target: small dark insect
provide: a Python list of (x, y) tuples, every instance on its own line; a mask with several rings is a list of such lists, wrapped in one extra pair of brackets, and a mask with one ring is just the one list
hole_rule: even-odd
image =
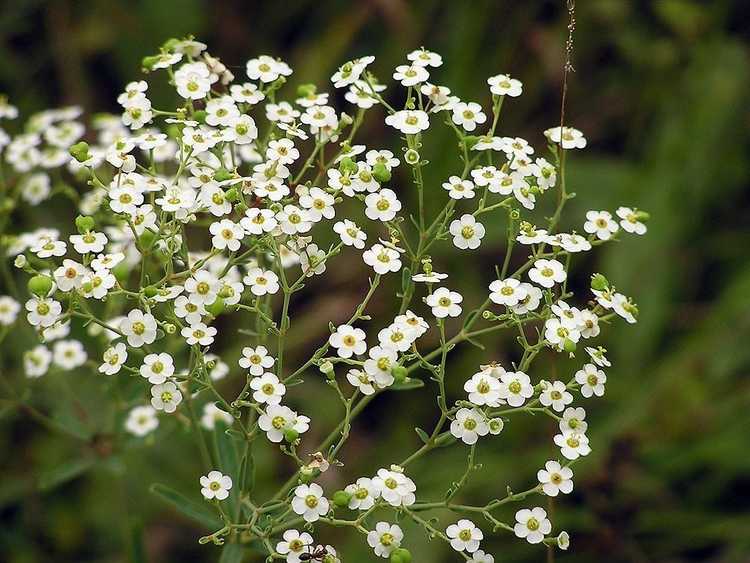
[(299, 556), (299, 561), (322, 561), (328, 553), (326, 547), (322, 546), (317, 546), (313, 551), (308, 553), (304, 553)]

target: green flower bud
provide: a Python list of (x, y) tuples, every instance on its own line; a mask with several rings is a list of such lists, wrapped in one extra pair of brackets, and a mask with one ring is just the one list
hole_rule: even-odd
[(289, 428), (284, 430), (284, 438), (288, 443), (292, 443), (296, 441), (299, 437), (299, 433), (295, 430), (291, 428)]
[(563, 348), (565, 351), (570, 353), (574, 353), (576, 349), (576, 343), (574, 342), (570, 339), (566, 338), (563, 343)]
[(206, 311), (215, 317), (222, 313), (225, 308), (225, 304), (223, 298), (217, 296), (214, 302), (206, 306)]
[(176, 38), (169, 38), (162, 44), (161, 48), (166, 51), (172, 51), (181, 41), (180, 39)]
[(237, 189), (233, 187), (226, 192), (225, 191), (225, 196), (224, 196), (226, 200), (233, 203), (239, 200), (239, 193)]
[(204, 110), (198, 110), (193, 112), (192, 117), (195, 121), (197, 121), (200, 123), (205, 123), (207, 115), (207, 112)]
[(352, 174), (357, 172), (358, 168), (356, 163), (349, 157), (345, 157), (340, 161), (339, 166), (339, 171), (343, 174), (349, 173)]
[(416, 165), (420, 160), (420, 155), (415, 149), (410, 149), (405, 152), (404, 157), (405, 161), (411, 165)]
[(337, 490), (333, 495), (332, 499), (334, 504), (339, 507), (346, 507), (348, 504), (352, 496), (351, 494), (343, 490)]
[(390, 181), (391, 177), (391, 173), (389, 169), (382, 163), (376, 163), (372, 170), (373, 176), (378, 183), (382, 184)]
[(320, 372), (324, 374), (328, 379), (335, 379), (335, 373), (333, 364), (329, 361), (324, 361), (326, 362), (321, 363), (319, 367)]
[(591, 288), (598, 291), (602, 291), (606, 290), (609, 286), (608, 279), (607, 281), (606, 277), (599, 273), (596, 273), (591, 275)]
[(36, 275), (29, 279), (27, 286), (30, 293), (34, 294), (40, 297), (47, 296), (51, 290), (54, 284), (53, 280), (49, 276), (41, 275)]
[(309, 83), (307, 84), (302, 84), (297, 87), (297, 95), (302, 98), (311, 97), (316, 94), (317, 88), (315, 84)]
[(89, 293), (94, 290), (93, 289), (93, 283), (90, 281), (86, 281), (88, 282), (83, 283), (81, 287), (81, 290), (85, 293)]
[(638, 210), (635, 215), (637, 220), (643, 222), (648, 221), (650, 218), (650, 214), (644, 211)]
[(514, 220), (518, 220), (520, 217), (520, 211), (517, 209), (512, 209), (510, 213), (510, 218)]
[(404, 548), (398, 548), (391, 552), (390, 559), (390, 563), (411, 563), (412, 557), (410, 551)]
[(78, 215), (75, 220), (75, 224), (78, 231), (81, 235), (93, 230), (95, 226), (95, 222), (92, 217), (86, 216)]
[(69, 151), (70, 155), (74, 158), (79, 162), (84, 162), (90, 158), (89, 149), (89, 144), (83, 141), (81, 141), (70, 147)]
[(14, 266), (17, 268), (22, 269), (27, 265), (28, 261), (25, 255), (21, 254), (15, 258), (14, 262)]
[(394, 377), (395, 383), (402, 383), (407, 379), (408, 375), (408, 370), (404, 366), (396, 365), (391, 370), (391, 375)]
[(168, 334), (173, 334), (175, 333), (177, 329), (176, 325), (175, 325), (171, 323), (165, 323), (163, 326), (164, 331)]
[(148, 286), (143, 289), (144, 296), (151, 298), (157, 295), (158, 294), (158, 290), (159, 289), (154, 286)]
[(216, 171), (213, 176), (213, 179), (218, 182), (229, 180), (233, 177), (233, 173), (227, 169), (222, 167), (217, 170)]
[(340, 125), (341, 127), (345, 127), (353, 123), (353, 119), (351, 116), (344, 112), (342, 112), (340, 116)]

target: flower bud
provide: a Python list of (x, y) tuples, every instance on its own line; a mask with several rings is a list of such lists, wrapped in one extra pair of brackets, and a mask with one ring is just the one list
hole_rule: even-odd
[(144, 296), (151, 298), (157, 295), (158, 294), (158, 290), (159, 289), (154, 286), (148, 286), (143, 289)]
[(390, 563), (411, 563), (412, 557), (410, 551), (404, 548), (397, 548), (391, 552), (390, 559)]
[(239, 194), (236, 188), (232, 187), (225, 194), (225, 199), (230, 202), (233, 203), (239, 200)]
[(637, 220), (643, 222), (647, 222), (650, 218), (650, 214), (644, 211), (638, 210), (635, 215)]
[(517, 209), (512, 209), (510, 213), (510, 218), (514, 220), (518, 220), (520, 217), (520, 211)]
[(95, 225), (95, 221), (92, 217), (86, 216), (78, 215), (75, 220), (75, 224), (78, 232), (82, 235), (94, 229)]
[(351, 116), (344, 112), (343, 111), (340, 115), (340, 126), (343, 127), (347, 126), (353, 123), (353, 119)]
[(284, 430), (284, 438), (288, 443), (292, 443), (296, 441), (299, 437), (299, 433), (295, 430), (291, 428), (288, 428)]
[(391, 370), (391, 375), (394, 377), (395, 383), (400, 383), (404, 382), (407, 378), (408, 374), (408, 370), (404, 366), (396, 365)]
[(297, 91), (297, 95), (304, 98), (307, 97), (311, 97), (316, 94), (317, 88), (315, 84), (307, 83), (309, 84), (302, 84), (298, 86)]
[(167, 334), (173, 334), (175, 333), (177, 329), (176, 325), (175, 325), (171, 323), (166, 323), (162, 325), (164, 330)]
[(332, 499), (334, 504), (339, 507), (346, 507), (348, 504), (353, 494), (347, 492), (343, 490), (337, 490), (333, 495)]
[(14, 265), (15, 267), (20, 269), (24, 268), (27, 264), (28, 262), (26, 256), (22, 254), (20, 254), (15, 258)]
[(214, 173), (213, 178), (215, 181), (220, 182), (228, 180), (233, 177), (233, 173), (225, 168), (221, 167)]
[(88, 143), (81, 141), (71, 146), (69, 150), (70, 155), (74, 158), (79, 162), (84, 162), (90, 158), (89, 149)]
[(30, 293), (34, 294), (40, 297), (46, 297), (51, 290), (54, 284), (53, 280), (49, 276), (41, 275), (36, 275), (29, 279), (27, 286)]
[(405, 161), (411, 165), (416, 165), (420, 160), (420, 155), (415, 149), (410, 149), (405, 152), (404, 157)]
[(328, 379), (335, 379), (335, 373), (333, 364), (329, 361), (325, 361), (320, 364), (319, 368), (320, 372), (324, 374)]
[(606, 290), (609, 286), (608, 279), (607, 281), (606, 277), (599, 273), (596, 273), (591, 275), (591, 288), (598, 291), (602, 291)]
[(496, 435), (501, 433), (504, 427), (504, 422), (501, 418), (497, 417), (498, 418), (493, 418), (488, 421), (489, 430), (492, 435)]
[(378, 183), (382, 184), (390, 181), (391, 177), (391, 173), (389, 169), (382, 163), (376, 163), (372, 170), (373, 176)]
[(358, 168), (356, 163), (352, 159), (351, 157), (344, 157), (339, 164), (339, 170), (342, 174), (351, 173), (349, 174), (356, 173)]

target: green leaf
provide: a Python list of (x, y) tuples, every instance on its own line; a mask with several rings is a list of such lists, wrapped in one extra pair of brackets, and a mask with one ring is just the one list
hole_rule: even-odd
[(209, 529), (216, 529), (221, 527), (221, 523), (218, 518), (208, 506), (196, 502), (187, 498), (180, 493), (162, 484), (155, 483), (151, 485), (150, 491), (172, 506), (183, 515), (199, 522)]
[(243, 556), (243, 549), (242, 545), (234, 543), (229, 543), (224, 546), (218, 563), (241, 563)]
[(419, 388), (424, 387), (425, 384), (423, 380), (415, 378), (411, 378), (401, 383), (395, 384), (390, 387), (389, 386), (389, 390), (402, 391), (415, 389)]
[(402, 271), (402, 292), (406, 293), (409, 289), (412, 282), (411, 277), (411, 273), (410, 268), (404, 267)]
[(63, 463), (49, 470), (43, 472), (39, 477), (37, 485), (40, 490), (44, 491), (48, 491), (81, 475), (94, 466), (96, 460), (92, 458), (82, 458)]
[(429, 440), (429, 437), (427, 433), (422, 429), (418, 427), (415, 427), (415, 431), (418, 435), (422, 441), (422, 442), (426, 444)]

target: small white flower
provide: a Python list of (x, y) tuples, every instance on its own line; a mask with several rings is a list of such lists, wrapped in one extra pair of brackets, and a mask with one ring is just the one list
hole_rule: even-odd
[(581, 407), (568, 407), (564, 412), (562, 418), (559, 422), (559, 428), (562, 433), (568, 433), (572, 432), (585, 433), (588, 427), (587, 421), (585, 423), (586, 411)]
[(288, 529), (283, 534), (283, 541), (277, 543), (276, 548), (276, 552), (282, 555), (286, 555), (286, 559), (287, 563), (299, 563), (300, 557), (303, 553), (308, 553), (314, 544), (312, 536), (306, 532), (301, 533), (297, 530), (293, 529)]
[(234, 421), (233, 416), (225, 411), (219, 408), (213, 403), (206, 403), (203, 408), (203, 413), (201, 419), (201, 425), (208, 430), (214, 430), (218, 422), (226, 426), (231, 426)]
[(461, 408), (456, 413), (455, 418), (452, 422), (450, 428), (451, 434), (465, 443), (470, 445), (476, 443), (479, 436), (484, 436), (489, 432), (489, 428), (484, 416), (481, 412), (475, 409)]
[(475, 196), (474, 185), (470, 180), (463, 180), (458, 176), (450, 176), (447, 182), (442, 183), (442, 187), (447, 191), (450, 198), (458, 200), (463, 199), (470, 199)]
[(349, 383), (358, 389), (363, 395), (372, 395), (375, 391), (377, 383), (374, 378), (363, 370), (355, 369), (351, 369), (347, 372), (346, 376)]
[(405, 134), (416, 134), (429, 128), (429, 120), (428, 116), (424, 111), (418, 110), (402, 110), (394, 113), (385, 118), (385, 123), (390, 126), (400, 131)]
[(272, 367), (275, 361), (273, 357), (268, 354), (268, 349), (264, 346), (260, 345), (254, 348), (245, 346), (242, 350), (242, 358), (239, 359), (239, 366), (248, 370), (251, 376), (260, 376), (268, 369)]
[(572, 432), (565, 432), (555, 435), (554, 440), (555, 444), (561, 449), (561, 453), (566, 459), (573, 460), (578, 459), (579, 457), (588, 455), (591, 451), (588, 438), (586, 435), (576, 431)]
[(391, 220), (395, 217), (397, 212), (401, 210), (402, 206), (401, 202), (397, 199), (396, 195), (391, 189), (383, 189), (378, 192), (367, 195), (365, 199), (365, 203), (366, 207), (365, 212), (366, 216), (372, 220), (377, 220), (385, 222)]
[(567, 550), (570, 546), (570, 537), (567, 531), (561, 531), (558, 535), (556, 539), (557, 546), (562, 550)]
[(254, 208), (250, 208), (245, 212), (245, 216), (239, 222), (242, 227), (250, 234), (257, 235), (273, 231), (276, 227), (278, 223), (272, 210), (268, 209)]
[(425, 298), (426, 304), (432, 308), (433, 315), (438, 318), (452, 317), (456, 317), (460, 315), (462, 310), (459, 304), (463, 301), (463, 297), (459, 293), (451, 291), (445, 287), (441, 287)]
[(488, 78), (487, 83), (490, 87), (491, 94), (502, 96), (519, 97), (522, 92), (522, 82), (507, 75), (503, 74), (499, 74)]
[(220, 220), (222, 221), (212, 223), (209, 228), (210, 233), (213, 235), (212, 240), (212, 245), (215, 249), (222, 250), (227, 249), (234, 252), (240, 248), (242, 240), (245, 234), (244, 230), (239, 224), (227, 219)]
[(367, 537), (367, 542), (373, 549), (376, 555), (384, 558), (388, 558), (392, 552), (400, 546), (403, 539), (403, 533), (401, 529), (398, 525), (385, 522), (378, 522), (374, 530), (368, 532)]
[(472, 102), (467, 103), (459, 102), (452, 107), (452, 122), (460, 126), (467, 131), (474, 131), (478, 124), (482, 124), (487, 120), (486, 116), (483, 112), (481, 107), (478, 103)]
[(560, 350), (564, 349), (565, 341), (569, 340), (576, 344), (580, 340), (581, 334), (577, 327), (566, 326), (566, 324), (558, 318), (547, 319), (544, 326), (545, 330), (544, 335), (547, 342)]
[(128, 414), (125, 424), (125, 429), (132, 434), (139, 437), (143, 437), (157, 428), (159, 424), (156, 410), (152, 406), (143, 405), (132, 408)]
[(365, 248), (365, 241), (367, 237), (366, 233), (359, 228), (356, 224), (348, 219), (345, 219), (334, 224), (333, 229), (340, 237), (342, 242), (346, 245), (361, 249)]
[(103, 252), (104, 248), (108, 241), (107, 237), (103, 233), (97, 232), (88, 232), (82, 235), (71, 235), (69, 239), (75, 250), (80, 254), (95, 253), (99, 253)]
[(577, 371), (575, 375), (575, 381), (581, 385), (581, 393), (584, 397), (589, 398), (595, 395), (599, 397), (603, 396), (605, 392), (605, 385), (607, 378), (604, 372), (592, 364), (585, 364), (582, 369)]
[(175, 411), (177, 407), (182, 401), (182, 394), (175, 383), (168, 381), (162, 384), (154, 385), (151, 389), (151, 405), (157, 410), (162, 410), (167, 413), (171, 413)]
[(401, 83), (405, 87), (416, 85), (426, 81), (429, 77), (429, 72), (422, 66), (415, 64), (411, 65), (399, 65), (393, 74), (393, 78)]
[(258, 403), (266, 403), (270, 405), (276, 405), (280, 403), (282, 398), (286, 392), (286, 387), (273, 373), (267, 372), (261, 376), (250, 379), (250, 387), (254, 390), (253, 397)]
[(470, 553), (475, 552), (479, 548), (480, 542), (483, 538), (483, 532), (471, 520), (465, 519), (461, 519), (457, 523), (449, 525), (446, 529), (446, 534), (450, 540), (451, 547), (458, 552), (466, 551)]
[(437, 67), (441, 66), (443, 61), (441, 55), (423, 48), (420, 48), (407, 54), (407, 59), (412, 61), (413, 65)]
[(306, 522), (315, 522), (329, 511), (329, 500), (325, 498), (323, 488), (315, 482), (308, 485), (303, 484), (296, 487), (292, 501), (292, 508), (296, 514), (301, 515)]
[(24, 372), (27, 377), (32, 378), (37, 378), (46, 374), (52, 362), (52, 353), (45, 346), (40, 344), (25, 352), (23, 358)]
[(276, 214), (276, 218), (282, 231), (286, 234), (304, 233), (310, 230), (312, 226), (312, 221), (308, 211), (299, 208), (293, 205), (286, 205), (282, 210)]
[(247, 61), (246, 66), (246, 72), (248, 77), (252, 80), (259, 80), (264, 83), (269, 83), (274, 81), (280, 76), (288, 76), (292, 74), (292, 69), (283, 61), (274, 59), (267, 55), (261, 55), (258, 57)]
[(557, 461), (550, 460), (545, 463), (545, 469), (537, 471), (537, 478), (545, 494), (553, 497), (558, 495), (558, 493), (569, 494), (573, 489), (573, 471), (568, 467), (564, 467)]
[(200, 477), (201, 493), (206, 500), (213, 500), (211, 499), (222, 500), (228, 498), (231, 489), (233, 485), (231, 477), (218, 471), (212, 470), (205, 476)]
[(619, 207), (616, 211), (617, 216), (620, 217), (620, 225), (626, 232), (641, 235), (645, 234), (647, 232), (647, 228), (645, 224), (639, 220), (638, 211), (629, 207)]
[(380, 494), (370, 478), (365, 477), (361, 477), (354, 483), (347, 486), (344, 490), (351, 495), (348, 505), (351, 510), (368, 510), (373, 506), (379, 495)]
[(391, 371), (397, 364), (398, 353), (394, 348), (381, 346), (374, 346), (368, 350), (369, 359), (364, 362), (364, 371), (374, 379), (380, 387), (385, 387), (392, 385), (394, 381)]
[(486, 369), (473, 375), (464, 385), (464, 389), (469, 395), (468, 397), (470, 402), (479, 406), (500, 406), (501, 385), (499, 380), (488, 373)]
[(477, 222), (475, 217), (470, 214), (463, 214), (460, 219), (452, 221), (449, 228), (449, 232), (453, 235), (453, 245), (462, 250), (469, 249), (475, 249), (479, 247), (485, 234), (485, 228), (481, 223)]
[(286, 431), (293, 431), (300, 435), (309, 429), (310, 418), (299, 414), (287, 407), (282, 405), (269, 405), (266, 409), (265, 413), (258, 418), (259, 427), (266, 432), (268, 438), (271, 442), (278, 443), (284, 439), (284, 435)]
[(142, 365), (139, 370), (141, 376), (147, 379), (153, 385), (165, 383), (174, 373), (174, 366), (172, 357), (166, 353), (160, 353), (158, 354), (149, 354), (144, 357)]
[(396, 272), (400, 270), (402, 265), (399, 252), (394, 249), (378, 243), (372, 246), (373, 247), (363, 253), (363, 259), (366, 264), (372, 267), (375, 272), (379, 274), (385, 274), (391, 272)]
[(15, 300), (9, 296), (4, 295), (0, 295), (0, 325), (5, 326), (9, 326), (14, 323), (21, 308), (20, 304)]
[(53, 361), (56, 365), (65, 370), (72, 370), (84, 364), (87, 359), (87, 355), (81, 342), (74, 340), (62, 340), (55, 342), (53, 349)]
[(257, 296), (262, 296), (268, 294), (274, 294), (278, 292), (280, 287), (277, 274), (270, 270), (264, 270), (258, 267), (250, 269), (243, 279), (243, 283), (249, 286), (252, 293)]
[(217, 333), (217, 329), (209, 326), (201, 322), (182, 328), (181, 334), (189, 345), (195, 345), (208, 346), (214, 341), (214, 337)]
[(534, 391), (528, 375), (523, 372), (520, 371), (516, 372), (506, 372), (501, 375), (500, 380), (500, 397), (506, 401), (512, 407), (519, 407), (523, 405), (526, 400), (533, 396)]
[(144, 313), (138, 309), (134, 309), (129, 312), (126, 318), (123, 319), (119, 328), (125, 334), (129, 346), (134, 347), (140, 347), (145, 344), (150, 344), (155, 341), (157, 325), (156, 320), (150, 313)]
[(125, 345), (124, 343), (119, 343), (114, 346), (107, 349), (103, 355), (103, 362), (99, 367), (99, 372), (103, 373), (106, 375), (113, 375), (119, 372), (123, 364), (126, 360), (128, 356)]
[(489, 296), (491, 301), (497, 304), (513, 307), (517, 305), (527, 297), (528, 293), (526, 287), (518, 280), (514, 278), (508, 278), (504, 280), (496, 280), (491, 283), (489, 287), (491, 293)]
[(547, 516), (546, 512), (543, 508), (537, 507), (532, 509), (521, 509), (515, 513), (516, 523), (514, 527), (514, 532), (517, 537), (525, 539), (532, 544), (541, 543), (546, 535), (550, 533), (552, 526)]
[(591, 210), (586, 213), (587, 220), (584, 224), (584, 229), (587, 233), (594, 234), (601, 240), (609, 240), (619, 229), (618, 225), (610, 213), (606, 211), (597, 211)]
[(486, 553), (482, 550), (478, 550), (472, 554), (472, 558), (467, 561), (467, 563), (495, 563), (494, 557), (490, 554)]
[(413, 504), (416, 500), (415, 494), (416, 488), (414, 482), (400, 471), (388, 470), (381, 468), (372, 480), (374, 486), (375, 486), (383, 500), (392, 506), (408, 506)]
[(329, 344), (333, 347), (337, 349), (338, 356), (342, 358), (349, 358), (353, 355), (359, 355), (364, 354), (367, 348), (365, 340), (366, 335), (362, 329), (352, 327), (351, 325), (339, 325), (335, 332), (330, 335), (329, 340)]
[(570, 404), (573, 400), (572, 394), (568, 392), (564, 383), (559, 380), (545, 386), (539, 396), (540, 403), (545, 406), (551, 406), (556, 412), (562, 412), (568, 404)]
[(561, 135), (561, 128), (558, 126), (544, 131), (544, 135), (548, 138), (551, 143), (558, 144), (562, 143), (562, 147), (565, 149), (572, 149), (585, 148), (587, 143), (587, 142), (581, 131), (571, 127), (562, 127), (562, 137)]
[(566, 273), (563, 264), (556, 260), (552, 259), (548, 260), (544, 259), (539, 259), (534, 262), (534, 266), (529, 270), (528, 275), (532, 281), (545, 288), (551, 288), (557, 283), (562, 283), (566, 278)]
[(536, 310), (539, 306), (543, 295), (541, 290), (537, 287), (529, 283), (523, 282), (520, 287), (521, 287), (526, 291), (527, 295), (516, 305), (511, 307), (512, 311), (517, 314), (520, 315)]
[(62, 307), (59, 302), (48, 298), (40, 298), (34, 297), (25, 302), (25, 307), (28, 312), (26, 317), (28, 322), (33, 326), (46, 327), (50, 327), (56, 322), (62, 311)]
[(611, 363), (606, 357), (606, 349), (600, 347), (596, 348), (590, 347), (586, 347), (585, 350), (589, 355), (595, 364), (600, 367), (611, 367)]

